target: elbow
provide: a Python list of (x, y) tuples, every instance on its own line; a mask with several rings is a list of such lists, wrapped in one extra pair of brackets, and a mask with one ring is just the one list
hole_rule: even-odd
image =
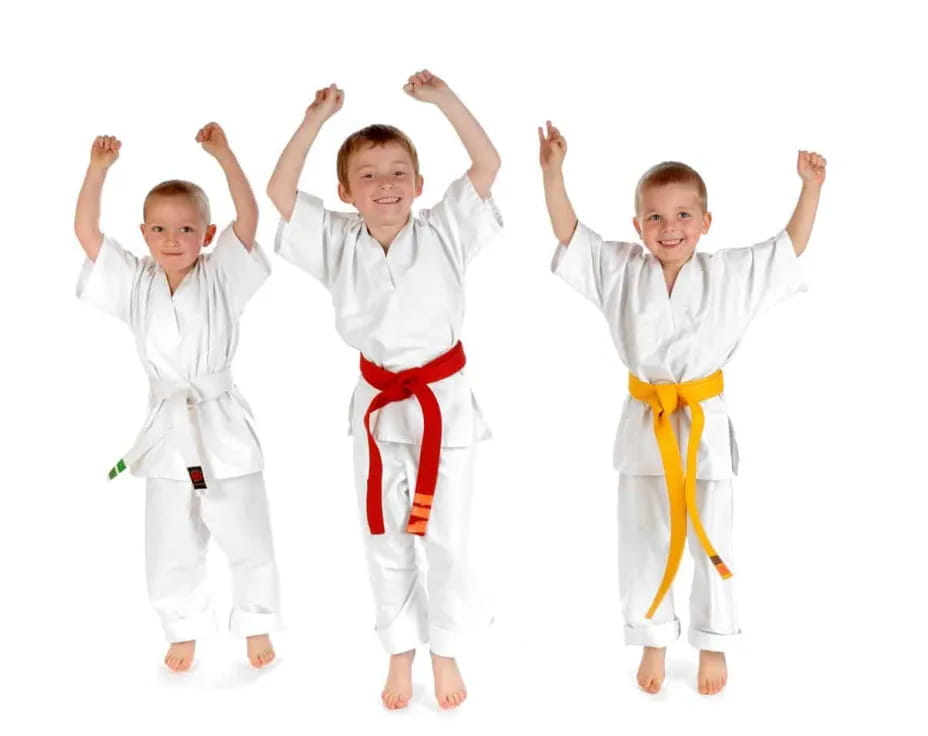
[(499, 155), (494, 149), (491, 156), (488, 159), (484, 167), (486, 170), (487, 174), (491, 181), (495, 180), (501, 167), (501, 160)]
[(268, 184), (266, 188), (266, 193), (269, 198), (276, 207), (278, 202), (278, 190), (273, 180), (271, 180)]

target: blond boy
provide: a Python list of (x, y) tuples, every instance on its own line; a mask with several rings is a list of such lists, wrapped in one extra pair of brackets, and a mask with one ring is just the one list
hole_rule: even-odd
[(766, 309), (802, 289), (796, 258), (808, 243), (825, 175), (825, 160), (815, 153), (799, 152), (798, 167), (802, 188), (797, 206), (786, 228), (774, 238), (751, 247), (724, 249), (712, 254), (696, 252), (697, 244), (712, 222), (704, 180), (690, 167), (675, 161), (659, 164), (644, 174), (636, 188), (634, 226), (644, 245), (607, 241), (578, 221), (566, 193), (562, 168), (567, 146), (564, 137), (548, 121), (547, 130), (538, 130), (547, 209), (558, 242), (551, 269), (603, 311), (621, 360), (629, 370), (629, 391), (616, 439), (615, 464), (620, 473), (619, 492), (620, 591), (626, 644), (644, 646), (637, 682), (648, 693), (659, 692), (664, 678), (665, 647), (681, 633), (670, 590), (687, 538), (695, 567), (690, 609), (689, 642), (701, 652), (696, 686), (701, 694), (717, 694), (728, 682), (725, 654), (739, 634), (731, 585), (732, 478), (737, 473), (737, 448), (724, 401), (722, 371), (752, 319)]
[[(119, 139), (101, 135), (93, 143), (90, 162), (77, 204), (74, 230), (87, 256), (78, 285), (78, 297), (128, 324), (150, 383), (149, 415), (134, 445), (109, 472), (112, 479), (126, 469), (146, 478), (146, 565), (149, 596), (170, 644), (164, 663), (174, 671), (187, 671), (193, 662), (196, 641), (216, 628), (206, 575), (206, 545), (212, 535), (228, 558), (233, 586), (233, 607), (228, 621), (232, 633), (246, 638), (246, 654), (254, 667), (263, 667), (276, 657), (268, 633), (280, 627), (278, 580), (263, 476), (263, 459), (251, 411), (231, 378), (230, 365), (239, 339), (238, 319), (248, 301), (269, 275), (269, 263), (255, 240), (258, 212), (250, 186), (219, 125), (210, 122), (197, 133), (196, 140), (219, 162), (226, 176), (236, 211), (236, 219), (216, 237), (205, 193), (193, 183), (177, 180), (160, 183), (145, 198), (141, 231), (151, 255), (139, 259), (100, 231), (99, 218), (103, 182), (122, 147)], [(217, 243), (211, 254), (202, 252), (215, 238)]]

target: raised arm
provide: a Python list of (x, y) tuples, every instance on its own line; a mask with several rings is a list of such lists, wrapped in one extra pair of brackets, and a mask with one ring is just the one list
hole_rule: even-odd
[(802, 182), (802, 187), (798, 202), (791, 218), (786, 228), (794, 247), (797, 256), (802, 254), (806, 247), (812, 230), (819, 201), (821, 189), (826, 173), (826, 160), (817, 153), (800, 151), (798, 155), (797, 170)]
[(411, 76), (403, 88), (406, 93), (418, 100), (435, 104), (442, 112), (452, 125), (464, 146), (471, 160), (471, 166), (467, 173), (476, 191), (485, 199), (490, 195), (491, 188), (501, 164), (499, 155), (486, 133), (471, 113), (444, 81), (425, 69)]
[(267, 194), (282, 217), (289, 221), (295, 204), (299, 178), (304, 166), (306, 157), (322, 126), (328, 119), (342, 108), (344, 100), (344, 92), (332, 83), (329, 87), (317, 90), (314, 100), (307, 109), (303, 120), (282, 153), (267, 186)]
[(121, 142), (113, 136), (98, 136), (92, 145), (90, 161), (77, 201), (74, 226), (77, 237), (88, 258), (94, 262), (104, 239), (99, 225), (102, 189), (108, 169), (118, 158)]
[(222, 168), (225, 174), (236, 212), (236, 218), (233, 224), (234, 233), (250, 253), (254, 245), (258, 221), (258, 206), (248, 180), (230, 147), (224, 132), (218, 123), (210, 122), (198, 131), (196, 141), (201, 144), (205, 151), (214, 157)]
[(557, 129), (547, 120), (545, 132), (540, 126), (538, 132), (540, 148), (540, 163), (542, 169), (546, 204), (554, 233), (559, 242), (566, 245), (572, 239), (578, 220), (567, 194), (563, 176), (563, 162), (566, 155), (567, 146), (566, 141)]

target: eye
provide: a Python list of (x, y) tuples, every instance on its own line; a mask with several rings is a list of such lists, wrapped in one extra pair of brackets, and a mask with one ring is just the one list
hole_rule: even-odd
[(151, 230), (154, 232), (160, 232), (164, 231), (162, 226), (155, 225), (157, 226), (152, 226)]
[(396, 176), (401, 177), (406, 175), (406, 172), (401, 170), (398, 170), (394, 172)]
[(366, 174), (362, 174), (361, 177), (363, 179), (369, 179), (373, 178), (373, 175), (370, 173), (364, 173)]
[(655, 222), (660, 220), (660, 215), (656, 214), (650, 214), (647, 219), (650, 221)]
[(691, 217), (691, 215), (687, 212), (681, 212), (679, 216), (681, 217), (679, 218), (686, 219)]
[(182, 226), (181, 231), (185, 233), (189, 233), (193, 232), (193, 228), (190, 226)]

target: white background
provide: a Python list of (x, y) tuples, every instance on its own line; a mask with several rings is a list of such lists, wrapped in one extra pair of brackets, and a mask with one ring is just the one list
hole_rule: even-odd
[[(922, 29), (909, 5), (882, 2), (869, 9), (809, 3), (569, 3), (515, 8), (503, 3), (277, 3), (266, 0), (239, 11), (217, 3), (78, 3), (5, 10), (2, 28), (3, 169), (2, 410), (3, 483), (0, 487), (1, 699), (3, 732), (214, 733), (498, 733), (514, 728), (591, 733), (739, 733), (852, 725), (911, 733), (924, 683), (925, 373), (926, 157)], [(408, 132), (419, 148), (426, 185), (419, 205), (430, 206), (468, 165), (462, 148), (438, 110), (405, 97), (400, 85), (422, 66), (445, 78), (485, 126), (505, 162), (494, 193), (506, 221), (505, 234), (482, 252), (469, 273), (466, 342), (471, 376), (496, 438), (481, 447), (475, 530), (498, 621), (479, 648), (460, 660), (471, 697), (457, 713), (437, 712), (425, 655), (415, 665), (416, 698), (405, 713), (386, 713), (378, 702), (387, 660), (376, 640), (351, 476), (345, 413), (358, 358), (335, 334), (329, 297), (316, 282), (274, 257), (274, 274), (246, 312), (235, 374), (259, 421), (289, 631), (275, 638), (280, 660), (260, 674), (244, 664), (243, 645), (222, 633), (198, 646), (195, 670), (173, 676), (159, 663), (165, 646), (145, 593), (142, 536), (143, 482), (129, 478), (106, 484), (103, 473), (130, 443), (143, 419), (147, 389), (130, 334), (119, 323), (78, 303), (73, 292), (83, 255), (72, 231), (73, 206), (95, 134), (118, 134), (125, 147), (104, 188), (102, 227), (141, 255), (141, 198), (165, 178), (192, 178), (209, 192), (217, 224), (233, 217), (220, 169), (193, 141), (198, 127), (212, 119), (222, 122), (262, 205), (259, 240), (270, 250), (277, 218), (263, 191), (271, 170), (315, 89), (334, 80), (346, 89), (345, 109), (324, 127), (301, 183), (336, 208), (335, 152), (344, 136), (369, 122), (392, 122)], [(694, 692), (696, 653), (682, 640), (671, 648), (664, 694), (649, 698), (634, 686), (639, 651), (622, 647), (617, 589), (616, 497), (610, 450), (626, 380), (599, 313), (548, 271), (553, 248), (538, 169), (535, 127), (550, 116), (569, 140), (566, 180), (580, 218), (611, 239), (632, 239), (632, 192), (640, 172), (660, 159), (679, 158), (695, 166), (707, 181), (715, 224), (700, 246), (708, 250), (759, 242), (785, 226), (798, 195), (797, 148), (819, 150), (830, 162), (818, 220), (803, 264), (810, 291), (759, 319), (726, 374), (727, 392), (742, 449), (742, 472), (736, 483), (736, 578), (744, 646), (729, 657), (731, 678), (725, 695), (710, 700)], [(220, 606), (230, 598), (222, 556), (211, 556)], [(685, 625), (689, 565), (676, 586)]]

